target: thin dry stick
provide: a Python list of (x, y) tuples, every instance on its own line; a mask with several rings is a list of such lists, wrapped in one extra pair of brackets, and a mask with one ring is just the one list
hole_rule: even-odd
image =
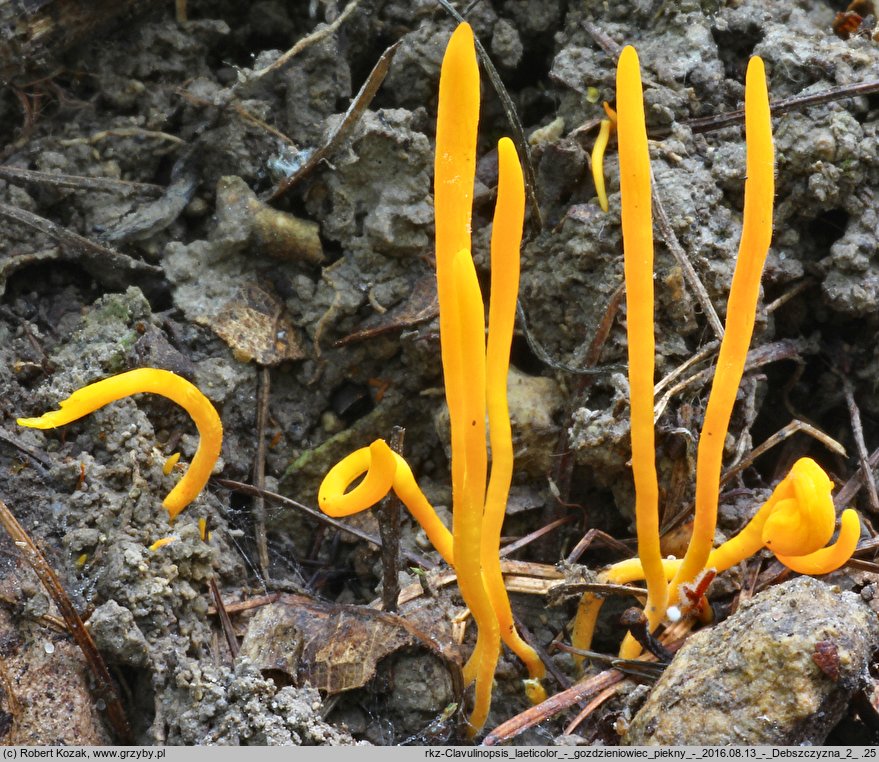
[(659, 395), (663, 389), (682, 375), (687, 370), (694, 365), (706, 359), (717, 352), (719, 345), (719, 341), (711, 341), (694, 354), (657, 383), (654, 388), (654, 396)]
[(164, 187), (156, 184), (135, 182), (106, 177), (92, 177), (51, 173), (4, 165), (0, 165), (0, 178), (4, 179), (13, 184), (28, 184), (45, 185), (74, 190), (119, 193), (129, 193), (134, 192), (154, 196), (160, 196), (165, 191)]
[(0, 499), (0, 522), (50, 595), (65, 621), (68, 630), (79, 647), (95, 679), (95, 690), (106, 706), (107, 717), (119, 742), (131, 743), (131, 732), (119, 694), (107, 667), (90, 634), (54, 571), (26, 531), (21, 526), (4, 502)]
[(400, 45), (399, 41), (386, 49), (355, 96), (341, 120), (321, 147), (313, 151), (306, 161), (292, 174), (282, 179), (267, 200), (273, 201), (284, 195), (287, 191), (313, 171), (323, 160), (345, 141), (368, 107), (388, 73), (391, 63)]
[(622, 686), (618, 684), (609, 686), (595, 696), (577, 716), (577, 717), (568, 724), (562, 733), (567, 735), (572, 734), (584, 720), (604, 703), (618, 692)]
[(13, 723), (17, 720), (21, 710), (21, 706), (15, 693), (12, 681), (7, 669), (5, 660), (0, 655), (0, 682), (7, 697), (7, 701), (9, 709), (9, 714), (11, 714)]
[[(868, 95), (879, 92), (879, 79), (853, 85), (845, 85), (827, 89), (821, 92), (787, 98), (769, 102), (772, 116), (778, 116), (796, 110), (800, 110), (810, 106), (851, 98)], [(740, 123), (744, 120), (744, 109), (739, 109), (720, 114), (683, 121), (682, 123), (696, 133), (707, 132)], [(668, 134), (668, 128), (654, 131), (656, 136)]]
[(536, 706), (531, 707), (520, 714), (503, 723), (490, 732), (483, 740), (484, 746), (493, 746), (513, 738), (532, 727), (551, 718), (575, 704), (621, 682), (626, 676), (616, 669), (611, 669), (576, 684), (570, 688), (556, 694)]
[[(770, 111), (773, 116), (779, 116), (794, 110), (800, 110), (808, 107), (845, 99), (868, 95), (879, 92), (879, 79), (866, 82), (829, 88), (821, 92), (770, 101)], [(679, 121), (678, 123), (687, 127), (695, 133), (707, 132), (742, 123), (744, 119), (744, 108), (709, 116)], [(615, 61), (619, 55), (621, 47), (598, 27), (587, 21), (581, 24), (603, 51)], [(649, 131), (649, 138), (663, 138), (671, 133), (671, 127), (662, 127)]]
[[(863, 485), (863, 471), (859, 469), (845, 484), (834, 499), (834, 504), (837, 508), (842, 507), (847, 507), (853, 500)], [(871, 470), (879, 465), (879, 447), (868, 456), (867, 465)]]
[(576, 518), (573, 514), (556, 520), (514, 541), (507, 544), (501, 549), (499, 554), (502, 558), (507, 556), (563, 525), (573, 522)]
[[(402, 503), (392, 490), (381, 500), (376, 517), (382, 542), (382, 601), (384, 610), (392, 613), (396, 611), (400, 592), (399, 572), (400, 550), (400, 519)], [(389, 446), (393, 451), (402, 456), (404, 447), (405, 429), (395, 425), (389, 438)]]
[(170, 143), (176, 145), (185, 145), (186, 141), (178, 136), (169, 133), (136, 127), (124, 127), (98, 131), (89, 136), (69, 139), (59, 141), (60, 145), (67, 146), (86, 144), (94, 144), (112, 138), (135, 138), (140, 140), (151, 139)]
[(810, 435), (830, 450), (844, 457), (846, 456), (845, 448), (838, 442), (821, 430), (802, 420), (795, 419), (775, 433), (762, 443), (750, 451), (741, 461), (724, 472), (719, 483), (723, 485), (750, 466), (756, 459), (773, 447), (784, 441), (794, 434), (800, 432)]
[(797, 283), (770, 303), (765, 306), (765, 313), (771, 314), (793, 298), (809, 288), (815, 285), (815, 280), (807, 277)]
[(682, 270), (684, 278), (694, 293), (718, 341), (723, 338), (724, 329), (720, 320), (707, 292), (689, 258), (677, 238), (660, 198), (653, 171), (651, 166), (651, 176), (652, 198), (654, 209), (654, 217), (664, 241)]
[(334, 21), (323, 28), (316, 30), (297, 41), (294, 45), (271, 64), (253, 73), (248, 81), (258, 80), (282, 68), (293, 58), (309, 47), (332, 35), (349, 17), (357, 7), (359, 0), (351, 0)]
[[(805, 345), (802, 341), (791, 339), (784, 339), (777, 342), (763, 345), (748, 352), (745, 367), (745, 373), (772, 362), (799, 357)], [(708, 368), (685, 379), (668, 390), (656, 404), (654, 410), (654, 420), (658, 419), (673, 396), (686, 388), (707, 383), (713, 375), (713, 368)]]
[(161, 268), (134, 259), (116, 250), (94, 242), (50, 220), (23, 209), (0, 202), (0, 216), (18, 223), (48, 236), (63, 246), (69, 246), (79, 251), (84, 256), (93, 260), (100, 258), (107, 265), (124, 272), (161, 273)]
[[(213, 478), (212, 482), (231, 490), (245, 494), (262, 497), (268, 500), (298, 509), (313, 518), (318, 522), (348, 533), (381, 549), (382, 543), (380, 538), (331, 518), (319, 511), (279, 494), (258, 488), (248, 484), (232, 480), (217, 478)], [(430, 559), (420, 554), (403, 549), (401, 553), (409, 562), (427, 569), (435, 568), (436, 564)]]
[(233, 661), (237, 658), (239, 651), (239, 647), (236, 635), (229, 616), (228, 612), (225, 607), (214, 577), (211, 577), (209, 584), (212, 597), (213, 597), (216, 611), (219, 617), (226, 641)]
[(852, 385), (848, 377), (842, 375), (843, 391), (848, 405), (851, 422), (852, 432), (862, 473), (863, 482), (866, 486), (871, 509), (875, 513), (879, 512), (879, 498), (874, 477), (873, 471), (869, 464), (869, 458), (865, 443), (859, 407), (855, 401)]
[(602, 541), (606, 547), (618, 550), (628, 556), (632, 555), (632, 549), (607, 533), (597, 529), (593, 528), (588, 530), (570, 553), (566, 559), (566, 563), (571, 564), (576, 563), (588, 547), (597, 539)]
[[(257, 489), (263, 490), (265, 486), (265, 463), (266, 445), (265, 436), (268, 413), (271, 378), (269, 367), (260, 366), (258, 376), (257, 414), (256, 427), (256, 449), (253, 470), (253, 480)], [(260, 495), (254, 498), (253, 507), (253, 513), (255, 528), (255, 534), (259, 564), (264, 579), (269, 579), (269, 560), (266, 530), (265, 499)]]

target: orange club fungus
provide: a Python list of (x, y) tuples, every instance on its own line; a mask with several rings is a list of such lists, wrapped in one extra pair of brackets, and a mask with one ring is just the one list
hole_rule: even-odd
[[(441, 556), (455, 568), (460, 592), (477, 626), (477, 644), (463, 671), (466, 683), (475, 683), (474, 707), (469, 720), (472, 734), (485, 724), (490, 706), (493, 679), (502, 641), (525, 663), (530, 677), (525, 682), (526, 693), (534, 703), (546, 697), (540, 681), (546, 670), (537, 653), (517, 633), (500, 567), (499, 548), (501, 531), (513, 469), (513, 450), (507, 398), (507, 378), (519, 280), (519, 253), (524, 217), (525, 194), (521, 167), (513, 143), (505, 137), (498, 143), (498, 192), (491, 237), (491, 285), (487, 340), (485, 329), (485, 310), (471, 253), (470, 229), (479, 111), (479, 75), (472, 30), (465, 22), (456, 29), (448, 44), (441, 69), (435, 163), (436, 266), (442, 363), (451, 425), (452, 530), (446, 529), (416, 484), (409, 466), (380, 439), (348, 456), (327, 473), (319, 492), (319, 507), (330, 516), (347, 515), (373, 506), (392, 488), (424, 529)], [(490, 475), (485, 420), (492, 449)], [(363, 481), (347, 493), (349, 486), (363, 474)]]
[[(702, 607), (703, 582), (766, 547), (789, 569), (804, 574), (826, 574), (842, 566), (853, 554), (860, 535), (860, 521), (854, 509), (843, 511), (838, 539), (828, 547), (836, 523), (831, 480), (815, 461), (805, 458), (797, 461), (760, 510), (736, 536), (712, 550), (716, 525), (723, 447), (753, 331), (762, 272), (771, 239), (774, 186), (774, 157), (768, 96), (763, 61), (758, 57), (751, 58), (746, 77), (745, 114), (747, 156), (742, 236), (727, 305), (727, 318), (697, 452), (695, 514), (692, 537), (683, 559), (662, 559), (659, 552), (657, 489), (653, 440), (653, 354), (652, 231), (649, 159), (645, 128), (639, 62), (631, 45), (620, 54), (617, 73), (617, 120), (626, 287), (627, 291), (632, 464), (636, 490), (636, 522), (639, 557), (616, 563), (598, 574), (599, 581), (621, 584), (644, 579), (647, 585), (646, 613), (651, 630), (666, 618), (673, 619)], [(602, 598), (587, 592), (580, 602), (571, 637), (575, 649), (589, 649)], [(626, 658), (637, 658), (642, 646), (627, 635), (619, 653)]]

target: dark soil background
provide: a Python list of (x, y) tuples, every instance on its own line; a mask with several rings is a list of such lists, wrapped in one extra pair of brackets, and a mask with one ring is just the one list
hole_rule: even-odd
[[(454, 660), (470, 648), (457, 645), (461, 603), (439, 567), (401, 613), (409, 627), (356, 608), (379, 597), (382, 563), (377, 548), (292, 506), (215, 483), (169, 527), (161, 501), (180, 474), (162, 475), (164, 459), (177, 449), (190, 459), (198, 440), (186, 414), (160, 397), (120, 401), (55, 433), (19, 429), (16, 416), (41, 414), (87, 382), (146, 364), (173, 370), (197, 383), (221, 412), (226, 436), (217, 477), (264, 487), (313, 508), (322, 474), (348, 452), (405, 426), (405, 453), (424, 491), (447, 519), (450, 500), (446, 431), (433, 282), (432, 156), (439, 63), (455, 21), (432, 0), (332, 2), (190, 0), (183, 22), (171, 4), (118, 3), (101, 23), (22, 50), (18, 36), (50, 0), (27, 10), (0, 1), (0, 142), (4, 166), (57, 176), (0, 173), (0, 496), (46, 554), (111, 665), (137, 743), (435, 743), (460, 740)], [(481, 0), (458, 8), (474, 26), (528, 136), (539, 216), (531, 205), (522, 255), (521, 307), (510, 388), (517, 468), (505, 536), (521, 537), (561, 518), (568, 522), (516, 552), (524, 576), (544, 581), (512, 603), (537, 644), (545, 648), (564, 633), (575, 599), (547, 608), (545, 583), (588, 529), (598, 528), (623, 541), (632, 537), (625, 338), (617, 165), (613, 143), (605, 163), (611, 211), (600, 211), (588, 161), (604, 100), (614, 101), (614, 48), (633, 42), (642, 61), (655, 184), (674, 233), (722, 319), (741, 227), (745, 147), (742, 127), (692, 123), (740, 107), (748, 56), (764, 57), (773, 101), (879, 80), (879, 51), (870, 16), (845, 40), (832, 30), (840, 2)], [(845, 446), (844, 457), (802, 431), (767, 452), (723, 487), (721, 532), (735, 532), (797, 457), (811, 454), (842, 484), (859, 473), (851, 409), (859, 409), (864, 448), (879, 448), (879, 253), (879, 95), (835, 98), (774, 117), (778, 177), (774, 233), (753, 345), (762, 350), (742, 385), (728, 440), (728, 466), (795, 419), (810, 424)], [(0, 732), (9, 743), (105, 743), (113, 741), (78, 650), (57, 622), (57, 612), (13, 543), (4, 538), (0, 558), (0, 646), (4, 692)], [(692, 497), (695, 453), (710, 373), (671, 394), (656, 427), (667, 552), (676, 554)], [(657, 235), (657, 381), (695, 356), (715, 337), (663, 236)], [(496, 90), (483, 78), (480, 155), (473, 221), (474, 256), (488, 284), (487, 251), (496, 175), (493, 145), (513, 129)], [(375, 97), (310, 174), (270, 205), (264, 199), (326, 143), (376, 62), (397, 41), (401, 44)], [(630, 686), (576, 731), (580, 742), (616, 743), (618, 723), (644, 691)], [(525, 709), (520, 666), (509, 654), (501, 663), (489, 728)], [(221, 590), (244, 650), (233, 660), (212, 607), (210, 580)], [(401, 547), (436, 562), (437, 557), (405, 516)], [(833, 581), (870, 597), (872, 573), (851, 570)], [(853, 500), (870, 535), (879, 505), (863, 488)], [(830, 739), (864, 742), (866, 728), (852, 713)], [(551, 743), (566, 725), (562, 717), (520, 738), (527, 743)], [(284, 51), (336, 21), (283, 66), (262, 73)], [(593, 569), (620, 556), (597, 544), (579, 560)], [(596, 646), (612, 653), (623, 634), (609, 617)], [(749, 570), (719, 587), (717, 598), (731, 600)], [(377, 536), (371, 511), (345, 522)], [(563, 679), (577, 678), (569, 655), (553, 655)], [(410, 556), (399, 571), (403, 586), (419, 585)], [(711, 367), (708, 351), (679, 378)], [(147, 546), (172, 531), (177, 541), (153, 552)], [(197, 535), (200, 516), (214, 529), (209, 544)]]

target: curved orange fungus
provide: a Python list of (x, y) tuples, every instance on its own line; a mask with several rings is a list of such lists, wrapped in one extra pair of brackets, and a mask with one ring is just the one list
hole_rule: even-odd
[(139, 368), (107, 378), (79, 389), (59, 403), (59, 409), (35, 418), (18, 418), (18, 425), (31, 428), (48, 429), (65, 425), (87, 415), (112, 402), (138, 393), (152, 393), (166, 397), (185, 409), (196, 424), (200, 437), (196, 453), (187, 471), (163, 502), (171, 521), (196, 498), (206, 484), (220, 454), (222, 442), (222, 424), (216, 409), (202, 392), (190, 382), (170, 371), (152, 368)]

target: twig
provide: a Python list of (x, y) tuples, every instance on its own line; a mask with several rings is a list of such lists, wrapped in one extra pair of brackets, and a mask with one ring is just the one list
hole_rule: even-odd
[(570, 688), (553, 695), (545, 701), (528, 709), (493, 729), (483, 740), (483, 745), (492, 746), (511, 739), (540, 723), (551, 718), (575, 704), (621, 682), (626, 677), (619, 670), (611, 669), (576, 684)]
[(23, 444), (13, 437), (8, 435), (4, 432), (0, 430), (0, 441), (3, 441), (15, 448), (30, 458), (36, 463), (45, 468), (51, 468), (53, 464), (52, 460), (42, 452), (29, 447)]
[[(20, 208), (0, 202), (0, 216), (18, 223), (48, 236), (61, 245), (71, 247), (80, 253), (90, 263), (100, 262), (105, 272), (103, 278), (98, 278), (111, 285), (125, 273), (158, 274), (162, 272), (161, 268), (134, 259), (116, 250), (97, 243), (63, 227), (52, 221)], [(113, 277), (108, 277), (112, 271)]]
[(351, 0), (335, 20), (323, 28), (316, 30), (297, 41), (294, 45), (271, 64), (255, 72), (248, 78), (248, 82), (258, 80), (282, 68), (297, 55), (309, 47), (334, 34), (337, 30), (357, 8), (359, 0)]
[[(772, 343), (763, 345), (749, 351), (746, 359), (745, 373), (769, 363), (787, 359), (793, 359), (800, 356), (807, 346), (805, 342), (794, 339), (785, 339)], [(672, 397), (686, 388), (707, 383), (713, 376), (714, 368), (708, 368), (685, 379), (668, 390), (656, 404), (654, 410), (654, 420), (658, 420)]]
[(661, 234), (668, 248), (681, 268), (686, 281), (694, 293), (718, 341), (723, 338), (724, 329), (708, 294), (687, 254), (679, 242), (662, 203), (651, 167), (651, 192), (654, 210), (654, 215)]
[(572, 583), (563, 583), (552, 588), (554, 595), (557, 591), (566, 595), (587, 593), (586, 592), (605, 597), (608, 596), (630, 596), (635, 598), (642, 599), (646, 596), (646, 589), (629, 585), (595, 582), (576, 582)]
[(631, 607), (624, 611), (620, 618), (620, 623), (643, 648), (654, 655), (661, 662), (670, 662), (673, 655), (654, 635), (650, 630), (647, 616), (641, 608)]
[(550, 656), (548, 651), (536, 640), (530, 630), (519, 617), (514, 614), (513, 616), (514, 624), (522, 637), (535, 651), (543, 663), (547, 671), (556, 681), (562, 689), (568, 689), (571, 685), (571, 681)]
[[(399, 574), (400, 542), (400, 519), (402, 504), (395, 492), (391, 491), (383, 498), (378, 507), (377, 518), (382, 544), (382, 602), (384, 611), (395, 612), (400, 592)], [(389, 447), (399, 455), (403, 455), (405, 429), (395, 425), (389, 438)]]
[(0, 522), (28, 562), (55, 603), (65, 622), (68, 630), (79, 647), (95, 679), (95, 690), (106, 705), (107, 716), (117, 738), (122, 743), (131, 743), (131, 731), (118, 692), (107, 667), (91, 636), (54, 571), (26, 531), (21, 526), (4, 502), (0, 499)]
[(720, 345), (719, 341), (713, 340), (707, 344), (658, 382), (654, 387), (654, 396), (659, 395), (665, 387), (682, 375), (684, 372), (694, 365), (706, 359), (717, 351)]
[[(864, 96), (879, 92), (879, 79), (854, 85), (845, 85), (826, 89), (821, 92), (770, 101), (770, 111), (773, 116), (779, 116), (794, 110), (799, 110), (812, 106), (854, 97)], [(744, 120), (744, 108), (728, 112), (687, 120), (680, 122), (696, 133), (712, 131), (740, 123)], [(670, 128), (662, 128), (651, 132), (651, 137), (663, 137), (670, 133)]]
[[(382, 544), (381, 539), (371, 534), (347, 525), (301, 503), (273, 492), (259, 489), (251, 485), (237, 481), (219, 478), (212, 478), (213, 482), (228, 489), (245, 494), (262, 497), (268, 500), (295, 508), (305, 513), (321, 523), (350, 534), (380, 548)], [(436, 563), (425, 556), (402, 548), (401, 552), (408, 562), (426, 569), (436, 568)]]
[(502, 558), (507, 556), (556, 529), (575, 520), (575, 516), (570, 515), (553, 521), (521, 538), (507, 544), (501, 549), (499, 554)]
[(230, 619), (229, 614), (225, 607), (214, 577), (211, 577), (209, 583), (211, 594), (214, 600), (215, 608), (219, 618), (233, 662), (237, 657), (239, 652), (239, 647), (236, 635)]
[[(254, 486), (259, 490), (263, 490), (265, 486), (265, 463), (266, 445), (265, 436), (268, 414), (271, 379), (270, 368), (260, 365), (258, 375), (257, 414), (256, 425), (256, 450), (254, 458), (253, 473)], [(269, 579), (269, 559), (266, 529), (265, 499), (260, 495), (254, 497), (253, 508), (253, 514), (258, 558), (263, 578)]]
[(745, 470), (760, 456), (773, 447), (784, 441), (794, 434), (800, 432), (806, 433), (820, 442), (831, 451), (846, 458), (845, 448), (838, 442), (821, 430), (802, 420), (795, 419), (750, 451), (741, 461), (724, 472), (720, 480), (721, 486), (727, 483), (738, 474)]
[(20, 713), (21, 707), (20, 703), (14, 690), (14, 687), (2, 655), (0, 655), (0, 682), (7, 697), (7, 701), (9, 709), (9, 713), (12, 717), (12, 723), (16, 722)]
[(597, 694), (577, 716), (577, 717), (566, 726), (563, 733), (567, 735), (572, 734), (581, 723), (598, 708), (609, 699), (615, 695), (621, 688), (620, 684), (609, 686)]
[[(840, 490), (834, 498), (834, 504), (837, 508), (849, 506), (863, 485), (863, 471), (859, 469), (845, 484)], [(867, 462), (868, 468), (872, 469), (879, 466), (879, 447), (869, 455)]]
[[(569, 439), (571, 426), (562, 426), (556, 444), (556, 461), (552, 476), (552, 482), (555, 486), (553, 491), (558, 502), (565, 507), (569, 507), (571, 485), (574, 469), (574, 456)], [(596, 366), (613, 325), (625, 292), (625, 284), (621, 283), (611, 296), (584, 358), (584, 364), (587, 368)], [(572, 422), (574, 413), (595, 378), (584, 374), (579, 380), (571, 397), (566, 414), (566, 419)], [(544, 511), (545, 520), (551, 518), (557, 512), (546, 507)], [(551, 550), (545, 546), (542, 550)]]
[[(864, 96), (879, 92), (879, 79), (853, 85), (844, 85), (826, 89), (821, 92), (770, 101), (770, 111), (773, 116), (779, 116), (794, 110), (799, 110), (812, 106), (854, 97)], [(715, 130), (743, 122), (744, 118), (744, 108), (718, 114), (678, 122), (696, 133), (701, 133)], [(621, 49), (619, 45), (592, 23), (585, 21), (583, 27), (606, 54), (616, 61)], [(671, 134), (671, 127), (661, 127), (649, 131), (649, 138), (662, 138)]]
[(566, 364), (551, 357), (547, 351), (531, 333), (521, 300), (517, 300), (517, 316), (521, 330), (531, 351), (545, 364), (550, 368), (577, 375), (592, 376), (605, 376), (613, 373), (626, 371), (626, 365), (609, 365), (597, 367), (577, 367)]
[(73, 138), (59, 141), (60, 145), (65, 146), (88, 144), (94, 144), (110, 138), (135, 138), (140, 140), (149, 139), (158, 140), (176, 145), (185, 145), (186, 141), (178, 136), (169, 133), (136, 127), (121, 127), (96, 132), (87, 137)]
[(879, 498), (874, 477), (873, 471), (869, 464), (869, 458), (865, 443), (863, 430), (859, 408), (855, 401), (852, 385), (848, 377), (839, 373), (842, 381), (844, 394), (848, 405), (851, 422), (852, 432), (863, 478), (863, 482), (866, 486), (871, 509), (875, 513), (879, 513)]
[(274, 201), (284, 195), (287, 191), (313, 171), (325, 157), (332, 153), (349, 135), (368, 107), (388, 73), (391, 63), (401, 43), (397, 41), (385, 50), (363, 84), (344, 115), (321, 147), (313, 151), (304, 163), (292, 174), (282, 179), (268, 197), (267, 201)]
[(812, 278), (806, 277), (797, 283), (770, 303), (765, 306), (765, 313), (771, 314), (793, 298), (809, 288), (815, 285), (816, 281)]
[(4, 165), (0, 165), (0, 177), (13, 184), (26, 184), (49, 185), (60, 188), (85, 191), (120, 193), (127, 193), (134, 192), (146, 195), (159, 196), (165, 191), (164, 187), (156, 184), (135, 182), (106, 177), (94, 177), (60, 174), (39, 171)]
[(631, 555), (633, 550), (607, 533), (597, 529), (593, 528), (588, 530), (570, 553), (566, 559), (566, 563), (571, 564), (576, 563), (588, 547), (596, 540), (601, 540), (607, 547), (615, 549), (627, 555)]

